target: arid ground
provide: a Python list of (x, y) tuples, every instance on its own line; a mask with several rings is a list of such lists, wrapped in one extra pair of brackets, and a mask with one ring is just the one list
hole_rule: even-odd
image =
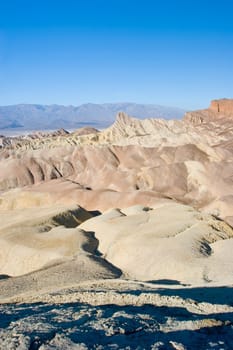
[(114, 124), (101, 132), (91, 127), (79, 129), (71, 133), (61, 130), (48, 133), (42, 132), (16, 137), (0, 136), (0, 349), (40, 350), (61, 349), (233, 349), (233, 100), (214, 100), (208, 109), (185, 113), (183, 120), (135, 119), (123, 113), (119, 113)]

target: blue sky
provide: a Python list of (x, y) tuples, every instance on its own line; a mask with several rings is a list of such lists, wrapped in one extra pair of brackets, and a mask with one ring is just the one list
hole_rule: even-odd
[(98, 103), (109, 102), (123, 102), (127, 101), (175, 106), (191, 109), (207, 107), (211, 99), (224, 97), (233, 98), (233, 0), (216, 1), (212, 0), (166, 0), (161, 1), (143, 0), (44, 0), (1, 0), (0, 8), (0, 105), (23, 103), (31, 103), (77, 105), (88, 102)]

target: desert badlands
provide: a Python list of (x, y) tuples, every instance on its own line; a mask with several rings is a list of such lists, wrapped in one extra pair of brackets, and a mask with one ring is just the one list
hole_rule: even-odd
[(233, 100), (224, 99), (212, 101), (208, 109), (186, 113), (182, 120), (145, 119), (140, 120), (119, 112), (113, 125), (101, 131), (88, 127), (68, 133), (64, 130), (49, 133), (39, 132), (25, 136), (12, 137), (0, 136), (0, 349), (40, 350), (61, 349), (233, 349)]

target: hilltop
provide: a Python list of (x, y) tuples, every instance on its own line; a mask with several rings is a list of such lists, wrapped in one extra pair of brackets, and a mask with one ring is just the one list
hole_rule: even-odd
[(46, 105), (32, 104), (23, 104), (8, 106), (0, 106), (0, 130), (2, 134), (6, 130), (11, 129), (18, 130), (39, 130), (52, 129), (52, 130), (61, 128), (70, 129), (90, 125), (98, 128), (102, 128), (111, 125), (114, 121), (116, 114), (121, 111), (129, 114), (135, 117), (142, 118), (156, 118), (175, 119), (180, 118), (184, 115), (184, 110), (174, 107), (168, 107), (156, 105), (129, 103), (112, 103), (98, 104), (89, 103), (78, 106)]
[(233, 100), (222, 100), (212, 101), (210, 107), (204, 110), (189, 112), (180, 120), (168, 120), (155, 118), (137, 119), (123, 112), (118, 113), (113, 124), (101, 131), (90, 126), (69, 132), (63, 129), (52, 132), (38, 132), (16, 137), (0, 136), (0, 247), (0, 310), (3, 314), (0, 335), (0, 349), (66, 349), (111, 348), (191, 349), (232, 349), (233, 226)]

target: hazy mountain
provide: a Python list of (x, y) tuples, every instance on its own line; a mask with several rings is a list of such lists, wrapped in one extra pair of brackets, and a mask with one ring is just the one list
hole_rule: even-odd
[(148, 105), (132, 103), (116, 103), (96, 104), (88, 103), (76, 107), (74, 106), (50, 105), (27, 104), (23, 104), (8, 106), (4, 106), (0, 107), (0, 129), (18, 128), (20, 127), (24, 129), (45, 129), (68, 128), (74, 128), (86, 125), (91, 125), (97, 127), (106, 127), (113, 123), (116, 115), (120, 110), (132, 116), (140, 118), (155, 118), (174, 119), (181, 118), (184, 114), (184, 110), (174, 107), (168, 107), (157, 105)]

